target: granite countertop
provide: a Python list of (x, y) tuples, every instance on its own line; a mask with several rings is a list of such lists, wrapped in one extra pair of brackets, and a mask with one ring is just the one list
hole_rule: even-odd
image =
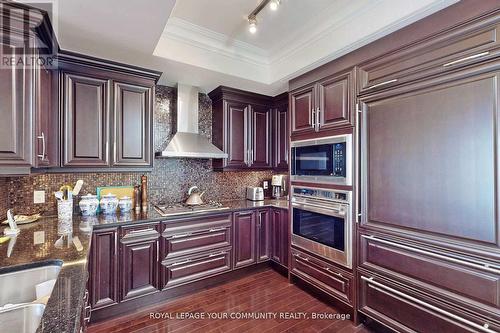
[[(21, 232), (16, 238), (0, 244), (0, 274), (21, 268), (29, 268), (38, 266), (44, 263), (51, 263), (62, 264), (60, 273), (45, 309), (40, 326), (36, 332), (41, 333), (64, 332), (80, 332), (80, 319), (83, 305), (88, 273), (87, 266), (92, 230), (113, 225), (117, 226), (152, 221), (163, 221), (174, 220), (180, 217), (206, 215), (222, 212), (227, 212), (264, 207), (275, 207), (288, 210), (288, 200), (267, 199), (263, 201), (238, 200), (222, 202), (230, 209), (219, 211), (199, 212), (187, 215), (167, 217), (162, 216), (152, 208), (146, 213), (117, 214), (112, 216), (105, 216), (87, 217), (75, 216), (70, 224), (63, 224), (55, 217), (44, 217), (32, 224), (20, 225)], [(82, 248), (77, 248), (72, 241), (68, 242), (68, 236), (63, 237), (63, 246), (55, 246), (56, 241), (61, 239), (61, 232), (71, 234), (72, 239), (79, 239)]]
[[(50, 263), (63, 264), (53, 290), (45, 309), (42, 320), (37, 332), (41, 333), (64, 332), (79, 332), (80, 326), (80, 320), (87, 280), (87, 262), (90, 246), (91, 229), (84, 230), (80, 229), (80, 222), (75, 219), (68, 224), (58, 223), (57, 218), (48, 217), (31, 224), (19, 225), (21, 231), (16, 238), (0, 244), (0, 274), (20, 268), (29, 268), (38, 266), (42, 263)], [(56, 241), (60, 239), (59, 231), (68, 232), (72, 235), (72, 239), (78, 239), (82, 247), (77, 249), (72, 240), (68, 245), (68, 236), (63, 237), (61, 246), (55, 247)], [(9, 246), (11, 248), (9, 256)]]

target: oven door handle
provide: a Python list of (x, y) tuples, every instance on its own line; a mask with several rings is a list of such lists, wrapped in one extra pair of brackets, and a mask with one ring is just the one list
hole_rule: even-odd
[(336, 209), (336, 208), (322, 206), (308, 203), (309, 204), (305, 204), (294, 202), (292, 202), (292, 206), (295, 207), (299, 208), (303, 210), (314, 212), (326, 215), (333, 216), (341, 218), (348, 218), (347, 213), (347, 211), (340, 208)]

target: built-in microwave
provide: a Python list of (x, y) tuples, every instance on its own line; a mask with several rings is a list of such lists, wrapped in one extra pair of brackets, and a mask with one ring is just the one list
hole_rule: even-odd
[(352, 134), (346, 134), (316, 139), (291, 142), (291, 181), (303, 181), (321, 183), (331, 183), (343, 185), (352, 185)]

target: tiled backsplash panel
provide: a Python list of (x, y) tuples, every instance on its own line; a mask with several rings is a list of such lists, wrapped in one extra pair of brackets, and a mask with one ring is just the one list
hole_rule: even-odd
[[(245, 198), (245, 186), (256, 186), (272, 176), (272, 171), (246, 172), (213, 172), (211, 160), (201, 159), (155, 159), (153, 171), (148, 174), (149, 200), (153, 203), (162, 201), (169, 202), (178, 202), (185, 199), (187, 190), (191, 185), (197, 185), (202, 190), (206, 190), (204, 200), (227, 200)], [(67, 173), (63, 174), (44, 174), (21, 177), (0, 178), (0, 221), (9, 207), (13, 207), (16, 213), (32, 213), (42, 211), (52, 215), (56, 210), (56, 201), (53, 194), (62, 184), (74, 184), (78, 179), (82, 179), (84, 183), (81, 194), (94, 193), (97, 186), (124, 185), (132, 185), (139, 184), (141, 173)], [(164, 86), (156, 86), (156, 110), (154, 116), (154, 151), (163, 150), (174, 133), (175, 123), (177, 90), (173, 88)], [(199, 132), (211, 139), (211, 101), (207, 95), (199, 94)], [(46, 203), (34, 205), (33, 200), (33, 190), (46, 190)]]

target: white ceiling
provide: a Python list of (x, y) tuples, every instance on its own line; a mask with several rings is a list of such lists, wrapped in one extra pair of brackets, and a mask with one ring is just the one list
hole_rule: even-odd
[(207, 92), (221, 84), (271, 95), (275, 95), (287, 90), (289, 79), (336, 58), (458, 1), (457, 0), (283, 0), (275, 13), (266, 7), (258, 14), (258, 32), (253, 35), (248, 32), (246, 18), (261, 0), (44, 0), (19, 0), (28, 3), (50, 1), (54, 3), (54, 22), (61, 48), (162, 71), (161, 83), (172, 85), (178, 82), (195, 85)]

